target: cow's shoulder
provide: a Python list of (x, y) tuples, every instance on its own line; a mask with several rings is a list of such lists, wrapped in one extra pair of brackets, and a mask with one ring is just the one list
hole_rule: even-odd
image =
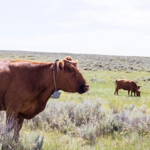
[(2, 60), (0, 60), (0, 73), (3, 72), (7, 72), (11, 69), (9, 69), (10, 61)]

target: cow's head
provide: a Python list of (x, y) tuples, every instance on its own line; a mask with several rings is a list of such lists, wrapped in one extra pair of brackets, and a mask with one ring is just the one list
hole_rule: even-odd
[(75, 60), (74, 62), (71, 57), (68, 56), (66, 57), (62, 60), (58, 61), (56, 65), (57, 66), (56, 73), (56, 80), (57, 88), (64, 91), (73, 93), (77, 92), (81, 94), (87, 92), (89, 90), (89, 86), (86, 82), (79, 68), (78, 67), (78, 62)]
[(136, 93), (138, 94), (136, 95), (140, 97), (141, 93), (141, 91), (139, 90), (141, 86), (137, 86), (138, 90)]
[(138, 94), (136, 95), (140, 97), (141, 91), (138, 90), (136, 93)]

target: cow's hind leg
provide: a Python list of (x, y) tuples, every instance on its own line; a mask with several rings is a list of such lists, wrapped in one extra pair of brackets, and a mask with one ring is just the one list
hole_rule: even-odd
[(117, 94), (118, 96), (118, 89), (116, 87), (114, 94), (114, 95)]

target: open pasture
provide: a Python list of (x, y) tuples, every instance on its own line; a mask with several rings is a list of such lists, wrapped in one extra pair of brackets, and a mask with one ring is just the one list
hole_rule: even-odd
[[(5, 143), (14, 149), (35, 149), (52, 150), (56, 149), (61, 150), (74, 150), (79, 149), (86, 150), (90, 149), (97, 150), (111, 150), (115, 149), (122, 150), (149, 149), (150, 131), (150, 79), (149, 72), (150, 68), (148, 63), (150, 58), (138, 57), (100, 56), (99, 54), (98, 56), (67, 54), (51, 54), (27, 52), (10, 52), (0, 51), (1, 59), (23, 59), (35, 61), (53, 61), (58, 58), (62, 59), (64, 56), (69, 55), (76, 59), (78, 59), (80, 67), (90, 87), (90, 91), (82, 95), (62, 92), (60, 99), (57, 100), (50, 98), (46, 109), (32, 120), (26, 121), (21, 132), (20, 143), (14, 144), (13, 147), (9, 141), (9, 137), (4, 138), (1, 136), (0, 146)], [(128, 96), (127, 91), (120, 90), (118, 96), (114, 95), (115, 87), (115, 79), (122, 78), (136, 80), (141, 87), (141, 97)], [(2, 133), (5, 121), (3, 111), (0, 118), (1, 122), (0, 128)]]

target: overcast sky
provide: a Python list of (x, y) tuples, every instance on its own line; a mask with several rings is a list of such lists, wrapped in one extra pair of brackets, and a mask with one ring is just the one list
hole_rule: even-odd
[(0, 0), (0, 50), (19, 50), (36, 51), (59, 52), (84, 53), (114, 55), (150, 56), (150, 0)]

